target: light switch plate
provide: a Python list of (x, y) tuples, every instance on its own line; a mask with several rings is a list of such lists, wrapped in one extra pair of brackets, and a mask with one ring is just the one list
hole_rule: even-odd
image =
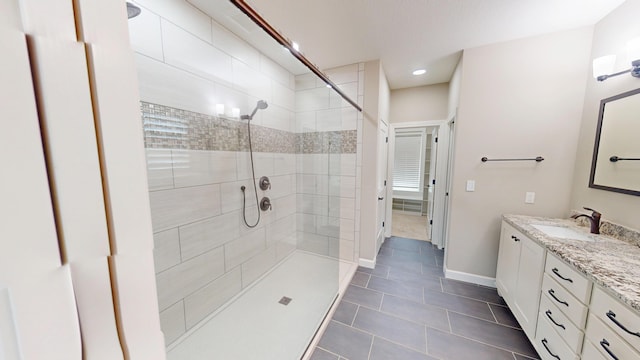
[(467, 180), (466, 185), (466, 190), (467, 192), (471, 192), (475, 191), (475, 180)]
[(525, 203), (532, 204), (535, 202), (535, 192), (526, 192), (525, 199)]

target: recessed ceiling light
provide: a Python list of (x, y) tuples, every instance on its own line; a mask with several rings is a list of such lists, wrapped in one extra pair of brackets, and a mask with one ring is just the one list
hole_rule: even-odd
[(422, 75), (426, 73), (426, 70), (424, 69), (417, 69), (419, 70), (415, 70), (411, 73), (414, 75)]

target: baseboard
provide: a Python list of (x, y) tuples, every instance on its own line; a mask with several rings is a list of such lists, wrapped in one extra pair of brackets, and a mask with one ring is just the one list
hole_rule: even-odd
[(376, 264), (376, 260), (371, 260), (367, 259), (359, 258), (358, 263), (359, 266), (370, 269), (374, 269)]
[(444, 268), (445, 278), (450, 279), (462, 281), (488, 287), (496, 288), (496, 279), (494, 278), (478, 275), (462, 272), (451, 270)]

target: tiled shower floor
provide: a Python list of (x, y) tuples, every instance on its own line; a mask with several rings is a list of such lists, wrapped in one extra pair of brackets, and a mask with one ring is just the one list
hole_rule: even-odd
[[(337, 260), (300, 251), (296, 251), (245, 293), (170, 349), (167, 355), (168, 360), (207, 360), (211, 359), (250, 360), (254, 359), (269, 360), (299, 359), (301, 357), (338, 293), (339, 265)], [(278, 302), (284, 296), (291, 298), (291, 302), (285, 306)]]
[(428, 242), (392, 237), (383, 244), (375, 270), (359, 268), (313, 354), (310, 360), (423, 360), (434, 359), (457, 360), (518, 360), (539, 359), (537, 354), (505, 304), (494, 289), (445, 279), (442, 272), (443, 251), (439, 251)]

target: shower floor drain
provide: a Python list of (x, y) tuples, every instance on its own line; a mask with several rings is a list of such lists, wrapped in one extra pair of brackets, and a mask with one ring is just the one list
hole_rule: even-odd
[(279, 300), (279, 303), (286, 306), (287, 305), (292, 301), (292, 298), (291, 298), (284, 296)]

